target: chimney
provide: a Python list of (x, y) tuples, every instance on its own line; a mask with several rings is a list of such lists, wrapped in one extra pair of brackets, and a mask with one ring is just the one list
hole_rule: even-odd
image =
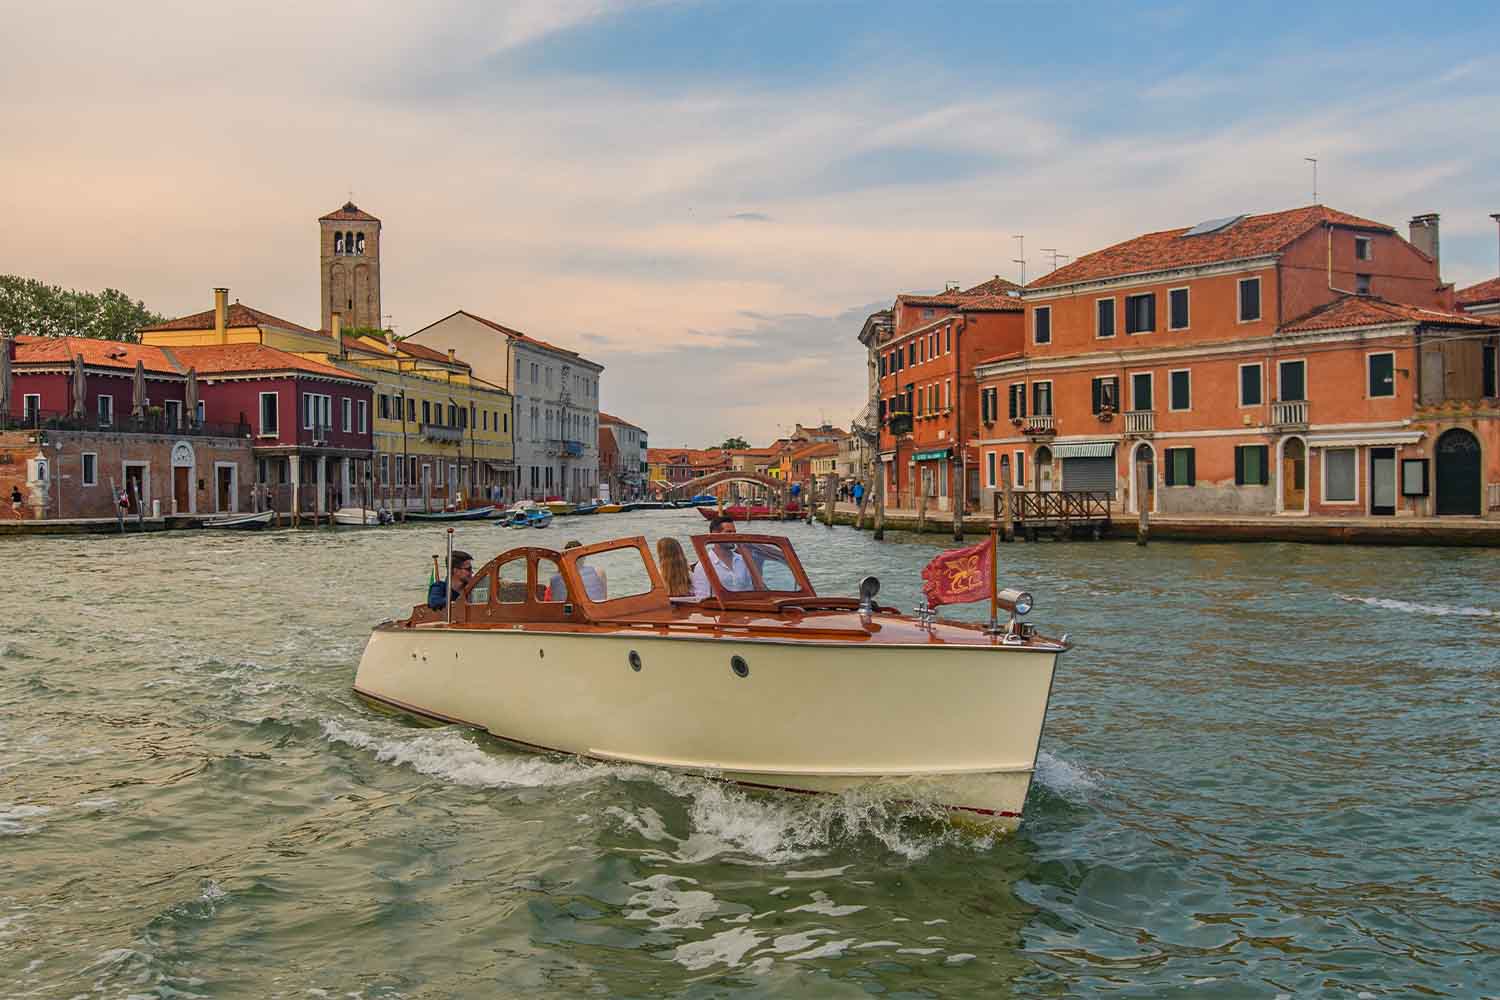
[(1440, 281), (1441, 277), (1440, 263), (1439, 220), (1438, 212), (1413, 216), (1409, 223), (1410, 242), (1418, 249), (1430, 256), (1438, 266), (1436, 270)]
[(227, 313), (228, 305), (227, 301), (228, 289), (221, 287), (214, 289), (214, 324), (215, 342), (221, 345), (228, 343), (227, 336)]
[(396, 352), (396, 343), (394, 334), (392, 330), (386, 330), (384, 333), (386, 345), (389, 352), (393, 354)]
[(335, 342), (336, 347), (341, 358), (345, 356), (345, 350), (342, 329), (342, 320), (340, 311), (335, 310), (331, 312), (330, 325), (330, 333)]
[(449, 347), (447, 353), (449, 363), (456, 363), (456, 349)]

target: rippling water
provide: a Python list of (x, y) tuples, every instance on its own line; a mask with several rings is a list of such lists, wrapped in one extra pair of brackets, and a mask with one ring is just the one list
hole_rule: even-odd
[[(0, 640), (0, 996), (439, 997), (539, 994), (773, 996), (1472, 997), (1500, 992), (1499, 563), (1493, 551), (1098, 543), (1015, 545), (1002, 549), (1002, 573), (1036, 592), (1038, 624), (1072, 634), (1078, 647), (1062, 661), (1023, 831), (1002, 840), (976, 839), (876, 800), (767, 796), (645, 770), (518, 754), (466, 731), (417, 728), (354, 701), (348, 690), (369, 626), (421, 598), (440, 529), (0, 540), (10, 613)], [(915, 603), (917, 570), (937, 547), (902, 538), (879, 545), (848, 529), (787, 525), (820, 591), (849, 594), (864, 571), (876, 571), (893, 603)], [(560, 519), (547, 540), (701, 531), (695, 512)], [(458, 545), (482, 557), (519, 540), (514, 530), (460, 526)]]

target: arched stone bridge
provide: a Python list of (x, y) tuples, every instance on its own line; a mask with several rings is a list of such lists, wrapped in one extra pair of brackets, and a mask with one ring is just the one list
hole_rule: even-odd
[(758, 486), (772, 493), (785, 489), (788, 485), (784, 480), (755, 473), (730, 470), (703, 476), (677, 485), (667, 491), (668, 495), (677, 498), (685, 499), (698, 494), (712, 491), (714, 487), (729, 483), (744, 483)]

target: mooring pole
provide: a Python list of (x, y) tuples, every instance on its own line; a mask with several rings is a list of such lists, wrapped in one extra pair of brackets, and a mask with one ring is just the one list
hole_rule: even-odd
[(452, 570), (453, 541), (454, 529), (450, 527), (446, 530), (447, 574), (444, 581), (444, 585), (447, 592), (445, 601), (446, 617), (446, 623), (452, 625), (452, 603), (453, 605), (451, 578)]
[(873, 534), (874, 539), (878, 541), (884, 540), (885, 488), (886, 474), (884, 462), (879, 462), (877, 478), (872, 485), (875, 491), (875, 504)]

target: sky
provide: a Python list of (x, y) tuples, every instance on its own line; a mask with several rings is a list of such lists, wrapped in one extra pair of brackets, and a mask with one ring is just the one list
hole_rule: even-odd
[(1037, 278), (1058, 253), (1074, 257), (1143, 232), (1311, 203), (1313, 155), (1321, 203), (1404, 228), (1412, 214), (1441, 212), (1443, 277), (1462, 286), (1496, 275), (1500, 174), (1500, 65), (1493, 52), (1500, 16), (1493, 5), (1214, 3), (834, 3), (569, 0), (144, 4), (5, 1), (0, 66), (0, 270), (78, 289), (118, 288), (168, 316), (209, 309), (214, 289), (305, 326), (318, 323), (317, 218), (350, 198), (382, 219), (382, 306), (398, 333), (411, 333), (461, 307), (602, 362), (602, 407), (646, 428), (653, 446), (707, 446), (735, 434), (762, 445), (800, 421), (847, 424), (864, 402), (864, 356), (856, 338), (865, 317), (898, 295), (1001, 276)]

